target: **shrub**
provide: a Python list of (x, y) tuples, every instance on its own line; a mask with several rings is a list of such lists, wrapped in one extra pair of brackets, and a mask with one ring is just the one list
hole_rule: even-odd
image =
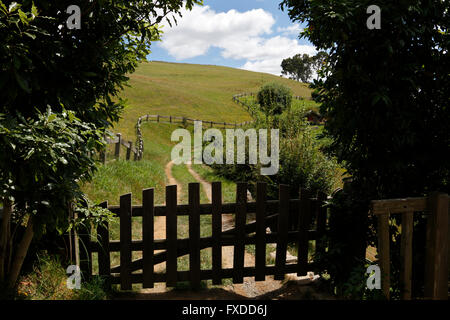
[(275, 82), (264, 85), (260, 90), (257, 95), (257, 99), (260, 106), (262, 110), (265, 114), (267, 118), (270, 116), (279, 115), (285, 110), (290, 108), (292, 100), (292, 94), (291, 89), (278, 83)]

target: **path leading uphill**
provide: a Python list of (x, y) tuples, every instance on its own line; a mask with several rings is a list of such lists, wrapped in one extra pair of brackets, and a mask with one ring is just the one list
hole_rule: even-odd
[[(138, 293), (133, 293), (119, 294), (117, 298), (132, 299), (242, 299), (300, 299), (304, 297), (307, 292), (318, 298), (324, 298), (315, 292), (313, 288), (307, 285), (313, 283), (313, 278), (309, 277), (298, 277), (294, 274), (286, 276), (286, 281), (275, 281), (272, 276), (266, 276), (266, 281), (260, 282), (256, 282), (252, 277), (246, 277), (243, 284), (233, 284), (224, 286), (220, 288), (209, 289), (195, 292), (174, 290), (166, 288), (165, 284), (156, 284), (154, 289), (146, 289), (142, 290)], [(200, 183), (208, 199), (211, 203), (211, 184), (203, 179), (192, 167), (190, 163), (186, 165), (189, 172), (196, 181)], [(234, 248), (231, 246), (222, 247), (222, 263), (224, 268), (233, 268), (233, 256)], [(166, 166), (165, 171), (169, 185), (177, 185), (178, 198), (181, 198), (181, 193), (183, 186), (173, 177), (172, 172), (173, 162), (171, 161)], [(155, 239), (165, 239), (165, 219), (162, 217), (158, 217), (155, 221)], [(232, 229), (234, 225), (233, 215), (225, 213), (222, 217), (222, 230)], [(244, 263), (245, 267), (251, 267), (255, 265), (255, 260), (252, 254), (245, 252)], [(155, 266), (155, 271), (162, 271), (165, 267), (165, 263)]]

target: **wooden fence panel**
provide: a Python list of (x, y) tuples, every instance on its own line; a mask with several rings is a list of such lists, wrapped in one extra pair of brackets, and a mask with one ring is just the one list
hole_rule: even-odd
[(222, 268), (222, 247), (221, 243), (222, 223), (222, 191), (220, 182), (213, 182), (212, 185), (212, 236), (214, 240), (212, 247), (212, 276), (213, 284), (216, 285), (222, 284), (221, 272)]
[(154, 189), (147, 189), (143, 190), (142, 201), (143, 211), (142, 226), (143, 242), (144, 246), (143, 251), (143, 288), (154, 288)]
[(286, 262), (287, 241), (288, 235), (289, 204), (289, 186), (285, 185), (279, 185), (279, 204), (278, 227), (278, 234), (277, 232), (278, 239), (276, 249), (276, 259), (275, 263), (276, 269), (274, 280), (283, 280), (285, 274), (284, 269)]
[(188, 192), (189, 194), (189, 204), (190, 208), (189, 221), (189, 238), (190, 244), (189, 263), (189, 267), (191, 275), (191, 284), (192, 288), (196, 289), (200, 288), (200, 221), (200, 214), (199, 210), (200, 202), (200, 183), (190, 183)]
[(167, 280), (167, 287), (175, 287), (177, 280), (177, 217), (176, 213), (177, 201), (177, 185), (171, 186), (166, 186), (166, 228), (167, 250), (167, 262), (166, 266)]
[(132, 216), (132, 197), (131, 192), (130, 194), (124, 195), (120, 197), (120, 262), (120, 266), (121, 290), (132, 290), (131, 273), (131, 264), (132, 256), (131, 252), (132, 232), (131, 218)]
[(234, 246), (233, 267), (234, 268), (233, 281), (235, 283), (243, 283), (243, 277), (245, 242), (245, 231), (246, 215), (247, 193), (247, 183), (237, 183), (236, 202), (235, 225), (235, 242)]
[(257, 194), (256, 198), (257, 202), (256, 213), (256, 234), (255, 257), (255, 262), (256, 272), (255, 281), (265, 281), (266, 250), (266, 244), (265, 240), (266, 232), (265, 220), (266, 212), (266, 183), (257, 183)]

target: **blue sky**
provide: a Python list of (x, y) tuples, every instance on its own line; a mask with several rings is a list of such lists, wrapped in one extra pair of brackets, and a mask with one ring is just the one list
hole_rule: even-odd
[(287, 14), (279, 9), (279, 0), (204, 0), (204, 7), (196, 7), (192, 12), (183, 12), (183, 18), (178, 19), (178, 25), (171, 28), (165, 23), (163, 30), (162, 42), (152, 43), (152, 53), (147, 59), (171, 62), (220, 65), (279, 75), (281, 71), (280, 63), (283, 59), (299, 53), (315, 54), (315, 48), (307, 41), (298, 37), (302, 26), (291, 22)]

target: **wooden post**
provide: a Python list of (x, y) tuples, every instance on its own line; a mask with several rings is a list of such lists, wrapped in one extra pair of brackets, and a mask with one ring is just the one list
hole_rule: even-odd
[(327, 195), (323, 192), (319, 192), (317, 198), (318, 202), (317, 225), (317, 232), (316, 247), (317, 252), (323, 255), (325, 254), (326, 248), (326, 243), (324, 243), (324, 238), (326, 234), (326, 226), (327, 212), (327, 208), (325, 207), (324, 206), (327, 199)]
[(390, 296), (390, 248), (389, 225), (389, 214), (378, 214), (378, 251), (379, 261), (381, 272), (381, 278), (382, 288), (384, 295), (388, 300)]
[(158, 114), (157, 116), (157, 122), (159, 122), (159, 118), (160, 118)]
[(170, 116), (170, 123), (172, 123), (172, 116)]
[(425, 289), (425, 297), (435, 300), (448, 300), (448, 211), (449, 199), (447, 194), (438, 193), (434, 193), (428, 197), (428, 206), (431, 213), (428, 219), (427, 228), (426, 262)]
[(129, 142), (129, 145), (127, 149), (126, 160), (129, 161), (131, 157), (131, 153), (132, 145), (133, 144), (130, 140)]
[(122, 137), (120, 133), (118, 133), (117, 136), (118, 137), (118, 141), (115, 146), (115, 157), (118, 161), (120, 157), (120, 153), (121, 141)]

